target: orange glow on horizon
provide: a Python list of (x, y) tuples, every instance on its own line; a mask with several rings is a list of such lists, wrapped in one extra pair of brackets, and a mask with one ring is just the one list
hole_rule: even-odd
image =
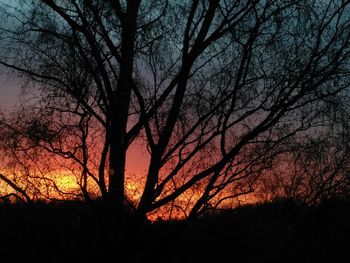
[[(49, 180), (32, 186), (38, 187), (39, 192), (45, 193), (42, 197), (48, 197), (55, 199), (68, 199), (77, 198), (77, 194), (81, 194), (81, 190), (79, 184), (79, 178), (81, 174), (81, 171), (72, 169), (66, 170), (56, 170), (41, 175)], [(135, 147), (128, 152), (128, 155), (126, 169), (125, 192), (128, 199), (136, 206), (141, 197), (144, 187), (148, 161), (147, 157), (139, 148)], [(152, 221), (161, 218), (165, 220), (170, 219), (184, 219), (188, 214), (195, 203), (199, 199), (203, 189), (203, 185), (198, 187), (191, 188), (182, 194), (174, 201), (148, 214), (148, 218)], [(252, 203), (256, 203), (257, 201), (253, 195), (248, 195), (237, 198), (235, 201), (224, 201), (220, 207), (232, 208), (241, 204)], [(88, 190), (94, 197), (99, 196), (99, 191), (92, 187), (96, 187), (96, 183), (89, 179), (89, 186)], [(0, 194), (8, 192), (13, 192), (12, 188), (0, 181)], [(68, 163), (65, 167), (70, 167)], [(223, 195), (228, 194), (225, 191)], [(3, 174), (7, 174), (5, 170)]]

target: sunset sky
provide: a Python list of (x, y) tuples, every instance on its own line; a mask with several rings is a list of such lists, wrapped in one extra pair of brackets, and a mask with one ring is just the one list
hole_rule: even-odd
[[(22, 100), (21, 95), (21, 82), (14, 76), (9, 75), (0, 67), (0, 111), (6, 112), (10, 112), (20, 105)], [(139, 144), (131, 146), (129, 150), (129, 157), (127, 161), (127, 175), (136, 175), (145, 174), (147, 167), (147, 156), (146, 149)]]
[[(85, 199), (90, 201), (89, 190), (99, 189), (102, 199), (115, 202), (117, 210), (123, 211), (128, 189), (142, 193), (136, 209), (143, 216), (164, 206), (180, 206), (185, 212), (192, 201), (191, 216), (223, 206), (224, 202), (236, 202), (238, 196), (250, 194), (262, 186), (266, 176), (266, 192), (279, 193), (285, 191), (284, 185), (277, 190), (270, 185), (272, 173), (284, 154), (288, 155), (297, 172), (298, 179), (311, 170), (322, 165), (328, 156), (336, 159), (334, 152), (327, 152), (335, 143), (339, 144), (336, 153), (349, 155), (342, 142), (347, 134), (348, 98), (350, 83), (347, 70), (350, 58), (349, 11), (350, 5), (331, 1), (329, 7), (320, 3), (273, 1), (247, 1), (247, 6), (238, 1), (131, 1), (113, 2), (116, 6), (103, 1), (0, 1), (0, 14), (5, 18), (0, 21), (0, 55), (0, 106), (2, 151), (0, 171), (13, 178), (4, 181), (27, 177), (34, 189), (40, 179), (55, 185), (55, 179), (48, 178), (51, 173), (58, 177), (60, 186), (67, 189), (76, 180)], [(276, 181), (291, 175), (290, 184), (295, 174), (283, 169)], [(309, 196), (308, 192), (298, 183), (294, 188)], [(21, 74), (10, 74), (7, 68), (14, 69)], [(319, 180), (320, 185), (328, 180), (325, 175)], [(21, 193), (21, 187), (12, 187)], [(23, 82), (22, 76), (29, 76)]]

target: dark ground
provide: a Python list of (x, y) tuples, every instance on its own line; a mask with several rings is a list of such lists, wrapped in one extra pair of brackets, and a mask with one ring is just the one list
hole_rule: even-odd
[(317, 262), (350, 262), (350, 202), (338, 201), (329, 202), (317, 207), (306, 207), (291, 201), (287, 200), (253, 206), (247, 206), (232, 210), (209, 215), (190, 223), (172, 221), (166, 222), (145, 223), (136, 227), (132, 222), (131, 217), (123, 223), (124, 237), (120, 235), (120, 222), (100, 206), (92, 206), (84, 203), (70, 202), (63, 204), (51, 204), (35, 203), (35, 211), (19, 204), (0, 204), (0, 262), (7, 262), (75, 262), (162, 262), (166, 263), (185, 262), (241, 262), (291, 262), (295, 263), (302, 262), (308, 263)]

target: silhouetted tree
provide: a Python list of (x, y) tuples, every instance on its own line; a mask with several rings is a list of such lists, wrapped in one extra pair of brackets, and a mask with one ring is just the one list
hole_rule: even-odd
[(327, 127), (318, 128), (317, 134), (309, 134), (291, 145), (291, 149), (274, 160), (276, 164), (272, 170), (260, 178), (259, 191), (256, 192), (263, 199), (288, 198), (301, 201), (304, 203), (312, 205), (324, 203), (325, 201), (338, 198), (349, 199), (350, 181), (349, 134), (347, 123), (341, 123), (346, 119), (342, 117), (343, 121), (339, 123), (336, 118), (332, 118), (333, 123)]
[[(59, 132), (49, 129), (55, 122), (56, 118), (52, 116), (48, 117), (48, 112), (40, 108), (29, 107), (25, 107), (12, 114), (11, 120), (5, 120), (3, 116), (0, 120), (0, 137), (4, 138), (0, 144), (1, 167), (3, 174), (2, 180), (14, 190), (14, 186), (23, 190), (32, 200), (45, 199), (54, 200), (58, 198), (80, 198), (87, 190), (83, 182), (83, 176), (75, 176), (81, 187), (81, 193), (66, 190), (59, 186), (55, 180), (59, 179), (55, 173), (58, 168), (62, 169), (63, 165), (60, 162), (59, 156), (65, 157), (64, 148), (54, 149), (53, 142), (64, 144), (68, 142), (62, 140), (66, 138), (68, 129), (71, 135), (76, 133), (80, 130), (66, 121), (65, 126), (60, 126)], [(79, 170), (80, 174), (85, 169), (78, 168), (74, 161), (70, 165), (66, 162), (65, 165), (69, 165), (70, 171)], [(89, 201), (89, 195), (84, 197)], [(8, 184), (11, 181), (13, 185)], [(3, 192), (6, 194), (5, 188)], [(76, 145), (71, 144), (72, 147)]]
[[(84, 176), (94, 178), (104, 199), (112, 203), (117, 212), (124, 211), (126, 153), (136, 139), (143, 139), (149, 153), (149, 164), (141, 197), (137, 206), (137, 215), (143, 217), (148, 213), (165, 206), (181, 206), (184, 199), (195, 190), (197, 194), (187, 211), (192, 218), (209, 208), (218, 206), (242, 193), (250, 192), (260, 174), (272, 165), (272, 161), (295, 136), (305, 135), (308, 130), (325, 122), (325, 114), (329, 104), (342, 99), (347, 92), (349, 80), (350, 1), (247, 0), (243, 1), (198, 1), (149, 1), (145, 0), (111, 1), (75, 0), (64, 1), (38, 0), (2, 4), (1, 15), (7, 18), (0, 31), (1, 45), (1, 64), (20, 73), (42, 93), (42, 109), (50, 110), (58, 117), (47, 125), (39, 124), (27, 134), (37, 146), (77, 162), (86, 171)], [(67, 127), (67, 117), (82, 134), (76, 141), (67, 139), (75, 137)], [(89, 128), (95, 129), (98, 134), (93, 140)], [(98, 144), (92, 157), (93, 142)], [(57, 137), (50, 137), (50, 129)]]

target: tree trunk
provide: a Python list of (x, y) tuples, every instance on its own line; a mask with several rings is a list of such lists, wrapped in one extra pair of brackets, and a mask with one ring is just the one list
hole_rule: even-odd
[(133, 71), (135, 38), (137, 28), (137, 23), (136, 22), (139, 5), (139, 1), (128, 1), (126, 13), (121, 14), (122, 29), (121, 42), (120, 59), (119, 63), (120, 67), (118, 83), (114, 98), (112, 98), (109, 115), (111, 132), (110, 139), (109, 174), (109, 201), (114, 205), (117, 212), (121, 213), (125, 212), (124, 201), (125, 196), (124, 189), (125, 173), (126, 153), (128, 145), (126, 138), (129, 109), (133, 84), (132, 75)]
[(145, 220), (146, 216), (146, 214), (149, 210), (149, 206), (151, 205), (154, 200), (154, 188), (158, 180), (159, 173), (160, 161), (161, 156), (158, 154), (153, 153), (150, 163), (148, 171), (147, 178), (144, 190), (138, 206), (136, 212), (136, 214), (137, 220), (141, 221)]
[(124, 186), (125, 156), (125, 152), (123, 142), (123, 129), (118, 121), (113, 121), (111, 125), (111, 134), (112, 132), (111, 141), (109, 159), (109, 188), (108, 201), (115, 209), (119, 213), (123, 213), (124, 209)]
[(195, 59), (192, 58), (184, 61), (182, 67), (182, 71), (180, 74), (179, 80), (172, 105), (168, 115), (167, 121), (164, 130), (159, 139), (159, 141), (152, 153), (151, 160), (148, 172), (145, 188), (143, 193), (139, 204), (137, 210), (137, 216), (141, 219), (146, 217), (146, 213), (150, 210), (149, 208), (155, 200), (156, 196), (155, 197), (154, 189), (158, 181), (159, 176), (159, 172), (161, 165), (161, 159), (164, 152), (169, 142), (175, 126), (181, 107), (184, 98), (187, 85), (188, 77), (190, 73), (191, 66)]

